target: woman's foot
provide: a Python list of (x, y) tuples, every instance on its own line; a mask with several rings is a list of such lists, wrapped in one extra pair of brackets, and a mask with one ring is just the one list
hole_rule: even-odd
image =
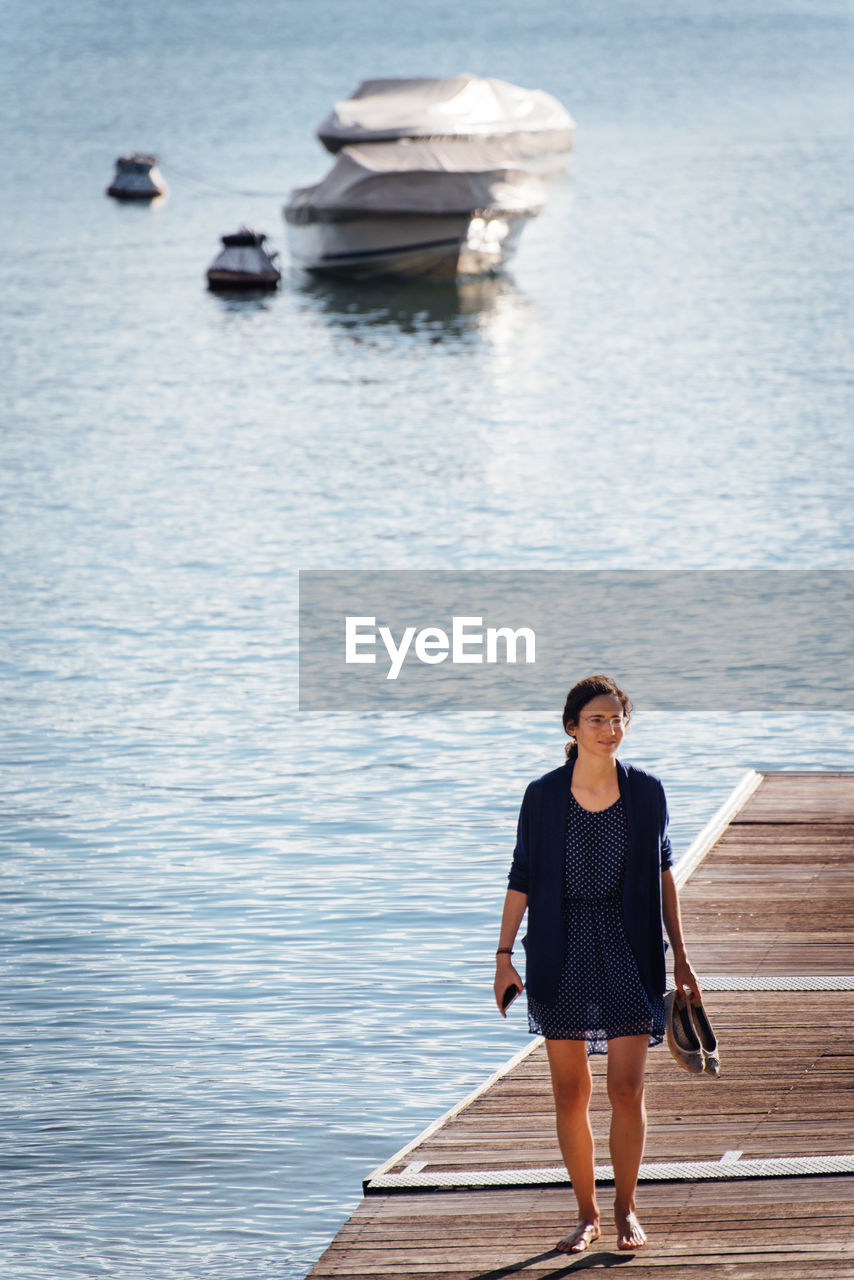
[(624, 1213), (615, 1210), (615, 1217), (618, 1239), (618, 1249), (625, 1250), (637, 1250), (645, 1245), (647, 1237), (636, 1216), (634, 1209)]
[(581, 1220), (574, 1229), (561, 1238), (556, 1247), (557, 1251), (564, 1253), (580, 1253), (586, 1250), (592, 1242), (600, 1237), (600, 1229), (598, 1221), (589, 1221)]

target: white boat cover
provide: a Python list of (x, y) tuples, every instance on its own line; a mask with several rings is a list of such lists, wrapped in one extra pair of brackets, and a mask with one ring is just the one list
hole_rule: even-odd
[(545, 204), (545, 189), (542, 181), (522, 167), (514, 166), (488, 142), (405, 142), (343, 148), (325, 179), (315, 185), (294, 190), (284, 212), (290, 222), (338, 219), (362, 215), (438, 215), (467, 214), (485, 210), (534, 216)]
[(502, 80), (465, 74), (446, 78), (396, 78), (370, 79), (361, 83), (350, 99), (337, 103), (333, 111), (318, 125), (317, 136), (330, 151), (338, 151), (343, 145), (417, 138), (477, 137), (523, 135), (530, 141), (537, 140), (536, 150), (570, 150), (575, 122), (559, 101), (542, 90), (528, 90)]
[(208, 272), (229, 272), (267, 279), (279, 279), (280, 273), (274, 264), (273, 259), (264, 249), (257, 246), (227, 246), (221, 251), (208, 268)]

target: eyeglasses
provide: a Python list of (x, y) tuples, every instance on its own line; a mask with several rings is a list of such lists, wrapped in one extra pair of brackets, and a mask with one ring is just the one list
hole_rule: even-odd
[(625, 724), (625, 718), (621, 715), (608, 718), (600, 715), (593, 715), (580, 717), (595, 728), (601, 728), (607, 724), (612, 730), (622, 729)]

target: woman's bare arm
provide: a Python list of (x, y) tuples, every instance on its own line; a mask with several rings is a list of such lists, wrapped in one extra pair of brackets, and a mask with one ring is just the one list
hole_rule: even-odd
[[(527, 894), (508, 888), (504, 903), (498, 945), (499, 949), (512, 948), (521, 922), (527, 908)], [(494, 992), (497, 1005), (503, 1016), (507, 1016), (502, 1007), (503, 996), (509, 986), (515, 985), (521, 993), (523, 986), (522, 980), (512, 963), (512, 957), (503, 950), (501, 954), (496, 954), (496, 970), (494, 984)]]
[(701, 1001), (702, 994), (699, 982), (689, 962), (683, 936), (678, 894), (672, 871), (668, 870), (661, 872), (662, 912), (664, 924), (674, 953), (674, 978), (677, 989), (684, 987), (690, 988), (694, 1002)]

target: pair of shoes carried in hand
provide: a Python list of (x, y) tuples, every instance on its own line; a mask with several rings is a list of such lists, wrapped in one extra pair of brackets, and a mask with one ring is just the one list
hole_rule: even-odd
[(693, 1074), (707, 1073), (716, 1077), (721, 1069), (716, 1037), (701, 1002), (692, 1003), (683, 990), (668, 992), (665, 997), (666, 1027), (667, 1044), (674, 1059), (680, 1067)]

